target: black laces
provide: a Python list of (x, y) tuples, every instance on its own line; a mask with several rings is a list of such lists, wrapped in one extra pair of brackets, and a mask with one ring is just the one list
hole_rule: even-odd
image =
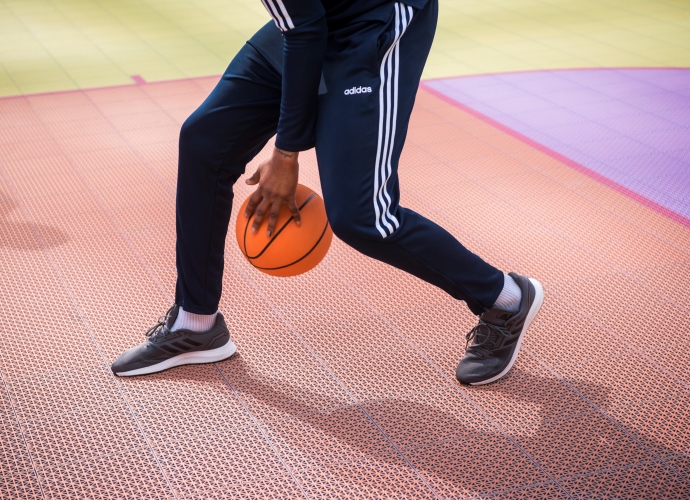
[(472, 347), (483, 347), (490, 348), (496, 345), (495, 339), (501, 338), (498, 336), (510, 337), (512, 334), (507, 328), (485, 322), (480, 319), (478, 324), (466, 335), (466, 349), (467, 349), (471, 341), (476, 340)]
[(166, 331), (170, 331), (166, 327), (167, 322), (174, 307), (174, 305), (169, 308), (169, 310), (163, 316), (159, 317), (158, 323), (149, 328), (145, 334), (145, 336), (151, 339), (155, 338), (159, 333), (163, 332), (164, 337), (167, 332)]

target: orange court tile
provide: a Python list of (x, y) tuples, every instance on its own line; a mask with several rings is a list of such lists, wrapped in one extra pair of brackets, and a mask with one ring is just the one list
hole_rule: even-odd
[[(322, 264), (305, 275), (287, 279), (263, 275), (246, 262), (232, 236), (227, 241), (222, 310), (239, 353), (220, 364), (181, 367), (146, 377), (115, 379), (108, 366), (123, 350), (141, 342), (146, 329), (173, 300), (177, 135), (182, 122), (215, 84), (215, 77), (0, 99), (0, 498), (690, 498), (690, 448), (690, 229), (622, 195), (469, 113), (420, 88), (400, 169), (402, 204), (442, 224), (471, 249), (499, 268), (537, 277), (544, 285), (547, 298), (510, 375), (496, 383), (470, 389), (455, 382), (454, 369), (465, 348), (465, 335), (477, 318), (436, 288), (359, 254), (336, 239)], [(320, 191), (314, 152), (301, 155), (301, 183)], [(250, 186), (237, 182), (236, 203), (250, 194)], [(252, 174), (263, 153), (247, 167)]]

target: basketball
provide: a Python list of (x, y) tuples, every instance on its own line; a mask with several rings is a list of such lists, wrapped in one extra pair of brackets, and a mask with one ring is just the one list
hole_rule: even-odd
[(256, 269), (273, 276), (287, 277), (302, 274), (314, 268), (325, 256), (330, 246), (333, 234), (327, 218), (323, 199), (308, 187), (298, 184), (296, 191), (296, 200), (301, 216), (301, 226), (297, 226), (287, 206), (283, 205), (277, 221), (274, 233), (270, 238), (266, 236), (269, 216), (266, 216), (257, 232), (253, 234), (251, 230), (254, 214), (249, 218), (243, 217), (251, 195), (246, 199), (237, 213), (236, 232), (237, 241), (244, 256)]

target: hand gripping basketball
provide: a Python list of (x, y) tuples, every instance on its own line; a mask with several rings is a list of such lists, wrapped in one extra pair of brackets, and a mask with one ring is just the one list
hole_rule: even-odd
[(332, 231), (328, 222), (323, 199), (307, 186), (297, 184), (296, 199), (301, 216), (301, 226), (297, 226), (288, 207), (284, 205), (281, 209), (277, 219), (275, 230), (270, 238), (266, 237), (267, 218), (262, 222), (259, 231), (252, 233), (251, 228), (255, 214), (248, 218), (242, 216), (252, 196), (247, 198), (237, 212), (236, 235), (239, 246), (244, 256), (254, 267), (267, 274), (284, 277), (302, 274), (315, 267), (326, 256), (332, 240)]

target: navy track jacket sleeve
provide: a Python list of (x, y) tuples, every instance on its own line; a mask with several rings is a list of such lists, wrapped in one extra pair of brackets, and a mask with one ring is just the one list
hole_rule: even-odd
[(324, 8), (319, 0), (261, 0), (273, 19), (277, 27), (283, 32), (284, 46), (282, 92), (280, 115), (275, 146), (286, 151), (302, 151), (314, 147), (314, 131), (316, 119), (318, 92), (326, 46), (327, 28)]

